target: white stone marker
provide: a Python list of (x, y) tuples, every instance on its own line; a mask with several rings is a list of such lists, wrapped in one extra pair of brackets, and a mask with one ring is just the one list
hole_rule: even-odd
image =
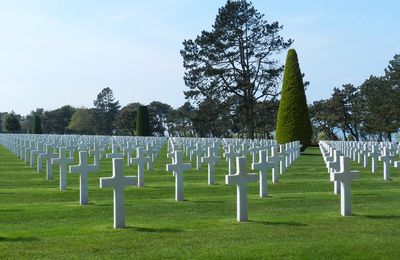
[(334, 180), (334, 176), (335, 172), (339, 172), (340, 170), (340, 153), (337, 149), (333, 151), (334, 155), (333, 154), (334, 159), (330, 162), (328, 163), (328, 167), (330, 175), (330, 182), (331, 180), (334, 184), (334, 194), (338, 195), (341, 191), (340, 186), (341, 184), (337, 181)]
[(116, 159), (124, 158), (123, 154), (119, 154), (118, 152), (118, 148), (117, 147), (114, 143), (113, 141), (112, 146), (112, 152), (108, 154), (106, 154), (106, 158), (111, 159), (118, 158)]
[(277, 151), (277, 147), (272, 147), (271, 150), (271, 156), (269, 156), (267, 160), (268, 162), (272, 163), (272, 182), (274, 183), (278, 183), (279, 181), (279, 172), (278, 174), (279, 166), (279, 161), (280, 163), (279, 155)]
[(192, 156), (195, 155), (196, 161), (196, 168), (198, 171), (201, 170), (202, 163), (201, 162), (202, 150), (201, 143), (196, 143), (196, 147), (195, 149), (191, 151)]
[(215, 165), (218, 161), (219, 163), (220, 158), (219, 156), (215, 156), (214, 149), (215, 148), (209, 147), (208, 148), (208, 153), (207, 157), (203, 157), (202, 159), (202, 163), (204, 163), (208, 164), (208, 185), (214, 185), (215, 183)]
[(259, 170), (260, 186), (260, 196), (261, 198), (269, 196), (268, 195), (268, 178), (267, 173), (268, 175), (268, 170), (273, 168), (274, 164), (270, 162), (267, 161), (267, 151), (265, 150), (260, 150), (259, 153), (259, 162), (255, 163), (252, 163), (252, 170)]
[(238, 157), (236, 160), (236, 174), (232, 175), (226, 175), (225, 180), (226, 184), (231, 185), (237, 185), (237, 222), (243, 222), (248, 220), (247, 199), (247, 184), (250, 182), (257, 182), (258, 178), (257, 174), (248, 174), (246, 171), (246, 167), (247, 163), (245, 157)]
[(97, 143), (94, 143), (93, 146), (93, 150), (89, 150), (89, 155), (94, 157), (94, 163), (95, 165), (99, 165), (100, 156), (101, 152), (99, 148)]
[(112, 159), (113, 163), (113, 176), (106, 178), (100, 178), (100, 188), (112, 187), (114, 191), (114, 228), (116, 229), (121, 228), (125, 228), (125, 218), (124, 195), (124, 188), (127, 186), (136, 186), (136, 176), (123, 176), (123, 159), (117, 158)]
[(239, 156), (239, 154), (235, 152), (234, 146), (230, 144), (229, 146), (228, 144), (228, 151), (224, 153), (224, 157), (228, 160), (228, 171), (229, 175), (233, 175), (235, 172), (235, 161), (237, 156)]
[(73, 163), (74, 162), (74, 158), (68, 158), (66, 154), (66, 148), (64, 147), (60, 147), (59, 150), (59, 157), (57, 158), (53, 158), (52, 160), (52, 164), (58, 164), (59, 166), (60, 190), (66, 190), (67, 184), (67, 176), (66, 178), (67, 172), (67, 167), (68, 165)]
[(383, 155), (379, 156), (379, 161), (382, 161), (383, 163), (383, 177), (385, 181), (389, 181), (390, 179), (390, 163), (393, 158), (393, 157), (390, 153), (389, 148), (385, 146), (382, 150), (382, 154)]
[(43, 153), (39, 154), (39, 159), (41, 160), (45, 159), (46, 161), (46, 176), (47, 180), (52, 180), (52, 168), (51, 159), (53, 158), (52, 151), (52, 146), (48, 145), (46, 145), (46, 151)]
[(183, 163), (183, 155), (182, 151), (175, 151), (174, 153), (174, 157), (173, 164), (167, 164), (166, 166), (166, 170), (169, 171), (173, 171), (173, 174), (175, 178), (175, 197), (176, 201), (183, 201), (184, 199), (183, 186), (183, 172), (186, 170), (191, 169), (192, 165), (191, 163)]
[(369, 155), (372, 159), (371, 161), (372, 173), (375, 173), (377, 170), (377, 162), (380, 154), (378, 146), (375, 144), (373, 144), (371, 148), (371, 152), (368, 153), (368, 157)]
[(138, 178), (137, 185), (140, 187), (144, 187), (144, 165), (151, 161), (151, 158), (146, 156), (145, 158), (145, 152), (143, 148), (144, 147), (137, 147), (136, 150), (136, 157), (130, 159), (130, 163), (131, 165), (136, 164), (138, 165), (137, 170), (137, 174)]
[(341, 215), (344, 216), (350, 216), (352, 211), (351, 210), (351, 181), (354, 179), (359, 178), (359, 172), (357, 171), (350, 171), (349, 158), (345, 156), (340, 156), (340, 170), (339, 172), (335, 172), (333, 180), (336, 181), (340, 181), (341, 183)]
[(99, 165), (89, 165), (87, 162), (87, 152), (85, 151), (79, 151), (79, 164), (74, 166), (69, 166), (69, 171), (71, 174), (78, 173), (80, 174), (80, 204), (83, 205), (87, 205), (88, 203), (88, 174), (98, 172), (99, 168)]

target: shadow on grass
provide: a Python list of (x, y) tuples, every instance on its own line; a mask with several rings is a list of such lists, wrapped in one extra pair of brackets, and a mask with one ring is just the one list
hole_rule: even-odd
[(321, 156), (319, 157), (323, 156), (321, 154), (309, 153), (301, 153), (302, 157), (303, 155), (306, 156)]
[(193, 200), (184, 200), (192, 203), (206, 203), (217, 204), (221, 204), (226, 202), (223, 201), (209, 201)]
[(392, 219), (396, 219), (400, 220), (400, 216), (394, 215), (366, 215), (364, 216), (370, 219), (387, 219), (385, 220)]
[(279, 200), (283, 199), (284, 200), (299, 199), (304, 199), (304, 197), (296, 196), (288, 196), (284, 197), (280, 197), (278, 198)]
[(126, 229), (139, 232), (148, 233), (178, 233), (183, 231), (179, 229), (167, 228), (149, 228), (141, 227), (127, 226)]
[(0, 243), (3, 242), (32, 242), (37, 241), (40, 239), (33, 237), (19, 237), (9, 238), (0, 236)]
[(5, 212), (3, 213), (12, 212), (21, 212), (25, 210), (19, 209), (0, 209), (0, 212)]
[(308, 226), (305, 224), (300, 222), (290, 221), (285, 222), (283, 221), (256, 221), (250, 220), (249, 223), (253, 223), (266, 225), (279, 226), (298, 226), (296, 227), (304, 226)]

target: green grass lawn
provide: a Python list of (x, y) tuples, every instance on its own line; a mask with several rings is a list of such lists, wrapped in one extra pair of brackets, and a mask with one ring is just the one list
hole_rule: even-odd
[[(258, 198), (258, 184), (252, 183), (249, 187), (249, 223), (236, 223), (236, 187), (224, 185), (224, 177), (227, 172), (227, 162), (223, 161), (217, 165), (217, 185), (207, 186), (206, 166), (200, 173), (194, 170), (184, 173), (185, 202), (174, 202), (174, 178), (171, 173), (165, 171), (165, 164), (171, 161), (165, 157), (165, 146), (151, 171), (145, 173), (145, 188), (130, 187), (125, 190), (127, 229), (113, 230), (113, 194), (110, 188), (99, 189), (99, 177), (111, 177), (111, 160), (105, 159), (101, 160), (101, 172), (90, 176), (89, 183), (89, 206), (79, 206), (78, 175), (68, 174), (68, 191), (58, 190), (58, 169), (54, 167), (54, 180), (46, 181), (44, 172), (39, 174), (0, 145), (0, 259), (14, 258), (40, 259), (117, 258), (218, 259), (279, 258), (336, 259), (377, 258), (400, 259), (400, 176), (398, 168), (392, 171), (392, 181), (384, 182), (381, 173), (375, 174), (353, 163), (352, 170), (361, 169), (361, 178), (353, 182), (353, 217), (340, 216), (340, 196), (333, 194), (333, 185), (330, 181), (325, 166), (317, 148), (309, 148), (281, 178), (278, 184), (269, 183), (269, 198)], [(125, 175), (132, 175), (136, 172), (136, 168), (126, 168)]]

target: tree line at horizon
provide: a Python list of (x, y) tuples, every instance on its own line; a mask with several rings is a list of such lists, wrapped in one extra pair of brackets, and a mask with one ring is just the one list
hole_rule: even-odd
[(391, 141), (393, 133), (398, 133), (400, 126), (400, 54), (396, 54), (385, 69), (383, 76), (371, 76), (363, 82), (360, 86), (356, 87), (352, 84), (345, 84), (340, 88), (334, 88), (330, 98), (314, 101), (309, 108), (317, 139), (339, 140), (339, 136), (345, 140), (377, 140), (382, 141), (386, 140)]

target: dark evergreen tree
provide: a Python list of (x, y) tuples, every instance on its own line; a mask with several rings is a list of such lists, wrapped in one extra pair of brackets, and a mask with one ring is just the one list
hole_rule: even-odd
[(282, 144), (294, 141), (299, 140), (302, 146), (303, 151), (311, 144), (312, 130), (305, 92), (302, 76), (299, 65), (296, 51), (293, 48), (288, 51), (284, 73), (282, 90), (278, 113), (277, 121), (276, 136), (278, 143)]
[(42, 134), (42, 127), (41, 120), (39, 115), (35, 115), (34, 118), (33, 122), (33, 126), (32, 133), (35, 134)]
[(120, 106), (119, 101), (115, 101), (114, 95), (112, 90), (108, 87), (102, 90), (97, 96), (97, 99), (94, 101), (96, 122), (96, 133), (100, 134), (109, 135), (113, 134), (114, 126), (114, 121), (119, 111)]
[(10, 133), (18, 133), (16, 132), (20, 131), (21, 127), (18, 116), (13, 111), (9, 114), (6, 114), (3, 123), (3, 129)]
[(186, 98), (191, 98), (200, 102), (206, 98), (218, 98), (222, 103), (233, 97), (237, 97), (245, 123), (245, 128), (250, 138), (254, 138), (256, 120), (254, 111), (257, 101), (277, 96), (279, 78), (283, 69), (274, 56), (291, 45), (292, 40), (285, 41), (279, 34), (283, 27), (277, 22), (268, 23), (263, 14), (259, 13), (250, 2), (243, 0), (233, 1), (229, 0), (219, 11), (211, 31), (204, 31), (194, 40), (187, 40), (183, 41), (184, 48), (181, 53), (186, 71), (184, 77), (185, 83), (189, 90), (185, 92)]
[(137, 110), (136, 127), (136, 135), (139, 136), (150, 136), (152, 135), (152, 131), (150, 125), (150, 120), (148, 111), (147, 106), (138, 106)]

